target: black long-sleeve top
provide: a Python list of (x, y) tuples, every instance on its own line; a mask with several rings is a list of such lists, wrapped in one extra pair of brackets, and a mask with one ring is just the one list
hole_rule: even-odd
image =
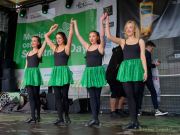
[(156, 67), (156, 65), (152, 63), (151, 53), (150, 52), (146, 50), (145, 53), (147, 65), (148, 78), (150, 78), (151, 77), (152, 79), (152, 73), (151, 69)]

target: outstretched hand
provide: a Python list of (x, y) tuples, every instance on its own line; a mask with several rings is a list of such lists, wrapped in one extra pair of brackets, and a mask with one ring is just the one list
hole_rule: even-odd
[(71, 19), (71, 23), (74, 24), (78, 23), (77, 22), (77, 20)]
[(72, 17), (70, 23), (73, 24), (74, 24), (74, 19)]
[(109, 16), (107, 12), (103, 13), (105, 14), (105, 17)]
[(106, 14), (108, 13), (103, 13), (101, 16), (100, 20), (103, 21), (105, 20), (108, 15)]
[(52, 25), (49, 31), (54, 31), (58, 28), (58, 24), (54, 24), (53, 27)]

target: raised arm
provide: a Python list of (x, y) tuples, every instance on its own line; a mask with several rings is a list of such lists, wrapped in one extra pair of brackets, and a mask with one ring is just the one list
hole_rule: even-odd
[(103, 14), (100, 19), (100, 42), (101, 40), (99, 47), (98, 48), (100, 53), (103, 54), (104, 52), (104, 36), (105, 34), (103, 22), (104, 21), (106, 17), (105, 14)]
[(55, 51), (56, 47), (56, 46), (51, 40), (49, 37), (58, 27), (58, 24), (54, 24), (53, 27), (52, 25), (49, 31), (49, 33), (48, 31), (45, 35), (45, 40), (52, 50)]
[(25, 69), (27, 68), (27, 59), (26, 57)]
[(29, 51), (26, 55), (26, 58), (25, 67), (26, 70), (28, 62), (27, 60), (27, 57), (29, 53)]
[(140, 49), (141, 52), (140, 55), (143, 66), (144, 72), (144, 81), (148, 80), (147, 79), (147, 66), (145, 54), (145, 45), (144, 40), (140, 39), (139, 41)]
[(108, 39), (115, 43), (119, 45), (121, 45), (122, 49), (124, 45), (124, 39), (115, 37), (116, 36), (112, 36), (110, 32), (110, 29), (109, 22), (110, 24), (109, 17), (108, 15), (106, 18), (106, 35)]
[(71, 19), (69, 33), (67, 43), (65, 47), (66, 54), (68, 54), (69, 56), (70, 53), (72, 41), (73, 35), (73, 19)]
[(76, 35), (78, 39), (83, 46), (86, 50), (89, 48), (89, 44), (85, 41), (79, 33), (78, 26), (77, 25), (77, 21), (76, 20), (72, 21), (74, 22), (74, 27)]
[(41, 47), (38, 51), (38, 57), (41, 58), (43, 53), (44, 53), (44, 51), (46, 46), (46, 42), (45, 39)]

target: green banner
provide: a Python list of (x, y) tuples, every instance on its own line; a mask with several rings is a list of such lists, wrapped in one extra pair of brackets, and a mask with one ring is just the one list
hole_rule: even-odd
[[(79, 28), (79, 32), (86, 41), (90, 41), (88, 39), (89, 32), (93, 30), (96, 30), (96, 21), (97, 23), (96, 16), (96, 9), (92, 9), (78, 13), (72, 14), (65, 14), (54, 17), (56, 18), (30, 23), (18, 23), (17, 28), (16, 39), (16, 43), (14, 53), (14, 60), (17, 64), (16, 69), (23, 69), (25, 65), (25, 61), (27, 52), (31, 50), (31, 39), (33, 35), (37, 35), (41, 37), (42, 42), (43, 44), (44, 38), (44, 34), (48, 31), (51, 26), (52, 25), (56, 23), (60, 25), (59, 26), (58, 30), (51, 35), (51, 39), (55, 44), (55, 36), (56, 32), (60, 31), (64, 32), (68, 36), (69, 29), (70, 23), (71, 18), (76, 19), (78, 23)], [(84, 58), (85, 54), (85, 50), (77, 39), (75, 33), (74, 33), (71, 51), (71, 54), (68, 65), (72, 66), (73, 65), (83, 65), (85, 64), (85, 60)], [(53, 66), (54, 64), (53, 51), (49, 48), (48, 44), (42, 58), (42, 62), (40, 65), (41, 68), (48, 68)]]

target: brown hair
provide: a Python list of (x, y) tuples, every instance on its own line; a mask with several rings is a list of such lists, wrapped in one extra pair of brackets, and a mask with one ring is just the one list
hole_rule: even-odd
[(41, 38), (38, 36), (33, 36), (31, 37), (35, 37), (38, 41), (39, 42), (38, 49), (40, 49), (42, 45), (41, 42)]
[[(35, 37), (38, 41), (39, 42), (38, 49), (40, 49), (42, 45), (41, 42), (41, 38), (38, 36), (33, 36), (31, 37)], [(43, 57), (39, 58), (39, 62), (42, 63), (42, 58)]]
[(62, 37), (64, 41), (65, 46), (67, 43), (67, 38), (64, 32), (59, 32), (55, 34), (57, 35), (55, 36), (59, 35), (62, 36)]
[(92, 31), (88, 34), (92, 33), (95, 33), (97, 36), (98, 37), (97, 44), (100, 44), (101, 43), (100, 36), (99, 32), (98, 32), (94, 30), (95, 31)]
[(147, 41), (145, 45), (146, 47), (150, 46), (151, 47), (156, 47), (156, 45), (151, 41)]

